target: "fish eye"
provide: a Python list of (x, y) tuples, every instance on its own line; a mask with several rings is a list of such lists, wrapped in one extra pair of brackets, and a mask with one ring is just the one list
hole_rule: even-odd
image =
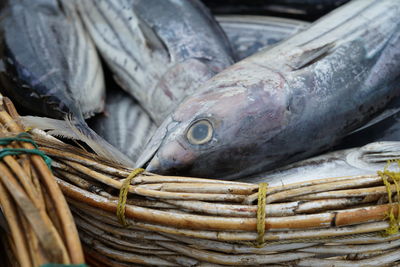
[(213, 128), (211, 124), (208, 120), (199, 120), (192, 124), (189, 128), (186, 135), (189, 142), (194, 145), (201, 145), (206, 143), (210, 141), (213, 135)]

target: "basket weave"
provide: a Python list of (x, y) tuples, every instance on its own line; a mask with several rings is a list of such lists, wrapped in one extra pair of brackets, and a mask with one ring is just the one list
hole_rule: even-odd
[[(2, 266), (7, 261), (9, 266), (37, 266), (47, 263), (80, 264), (84, 262), (83, 253), (77, 230), (67, 203), (51, 172), (43, 159), (39, 155), (23, 154), (14, 156), (2, 156), (0, 163), (0, 204), (2, 221), (1, 228), (6, 235), (1, 235), (1, 239), (5, 252), (2, 256), (8, 255), (3, 259)], [(15, 137), (15, 134), (23, 132), (23, 128), (19, 123), (18, 116), (10, 100), (0, 96), (0, 137), (3, 141)], [(30, 151), (35, 150), (34, 143), (25, 137), (25, 142), (23, 138), (17, 138), (18, 142), (11, 142), (7, 145), (0, 145), (1, 152), (19, 150)]]
[[(217, 266), (221, 265), (280, 266), (400, 266), (400, 234), (383, 235), (385, 230), (398, 224), (389, 223), (388, 213), (397, 218), (398, 206), (397, 186), (385, 186), (381, 175), (373, 174), (364, 176), (323, 179), (268, 188), (266, 198), (265, 245), (259, 249), (253, 245), (257, 238), (258, 185), (238, 182), (156, 175), (145, 172), (132, 179), (125, 208), (125, 217), (130, 226), (122, 226), (116, 215), (119, 202), (119, 193), (125, 179), (134, 170), (64, 143), (35, 129), (32, 133), (40, 149), (53, 159), (52, 168), (57, 182), (68, 201), (74, 216), (89, 264), (93, 266), (131, 266), (144, 265), (167, 266)], [(388, 198), (388, 187), (392, 194), (392, 203)]]

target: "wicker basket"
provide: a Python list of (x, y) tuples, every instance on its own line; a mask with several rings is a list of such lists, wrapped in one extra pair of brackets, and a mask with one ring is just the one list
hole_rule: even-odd
[[(263, 192), (260, 185), (239, 182), (156, 175), (144, 172), (134, 177), (130, 174), (136, 170), (119, 165), (74, 146), (66, 144), (37, 130), (32, 130), (33, 139), (44, 153), (53, 159), (52, 168), (55, 179), (66, 197), (75, 219), (88, 263), (93, 266), (131, 266), (144, 265), (167, 266), (218, 266), (222, 265), (265, 266), (400, 266), (400, 235), (397, 231), (399, 224), (397, 218), (399, 210), (397, 176), (387, 174), (323, 179), (268, 188)], [(11, 137), (22, 130), (10, 126), (11, 117), (18, 119), (16, 114), (7, 119), (1, 118), (1, 123)], [(2, 176), (2, 182), (12, 178)]]
[(36, 149), (35, 144), (28, 135), (15, 135), (24, 131), (19, 122), (19, 118), (10, 100), (0, 96), (0, 148), (2, 161), (0, 163), (0, 202), (2, 222), (2, 230), (7, 235), (1, 235), (4, 252), (2, 256), (7, 256), (2, 262), (8, 261), (9, 266), (37, 266), (47, 263), (80, 264), (84, 262), (83, 253), (77, 230), (67, 203), (51, 172), (42, 157), (40, 151)]

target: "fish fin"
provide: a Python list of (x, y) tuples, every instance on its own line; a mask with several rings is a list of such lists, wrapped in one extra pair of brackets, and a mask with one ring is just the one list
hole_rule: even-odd
[(138, 22), (138, 26), (143, 35), (145, 39), (146, 46), (152, 51), (159, 50), (165, 51), (169, 57), (170, 59), (170, 55), (168, 49), (166, 45), (158, 36), (151, 27), (138, 16), (139, 17)]
[(376, 117), (375, 117), (367, 123), (364, 125), (349, 133), (348, 135), (351, 135), (361, 131), (375, 125), (376, 124), (396, 114), (400, 112), (400, 108), (396, 108), (398, 109), (392, 109), (386, 110)]
[(21, 120), (25, 127), (31, 127), (39, 129), (48, 131), (47, 133), (50, 135), (64, 138), (69, 139), (79, 140), (79, 136), (77, 136), (70, 128), (69, 130), (69, 126), (66, 121), (62, 120), (59, 120), (45, 117), (31, 116), (21, 116)]
[(316, 60), (327, 55), (328, 55), (329, 51), (335, 46), (335, 42), (331, 42), (318, 47), (310, 48), (306, 48), (308, 49), (300, 48), (302, 52), (296, 52), (292, 55), (290, 55), (290, 59), (288, 64), (293, 70), (298, 70), (305, 67), (306, 66), (313, 63)]
[(400, 142), (392, 141), (386, 141), (382, 142), (376, 142), (368, 144), (362, 147), (361, 148), (360, 150), (362, 154), (362, 158), (365, 162), (372, 163), (385, 163), (390, 160), (396, 160), (400, 159)]
[(359, 132), (376, 124), (400, 112), (400, 97), (396, 97), (385, 109), (385, 110), (364, 125), (356, 129), (348, 134), (349, 135)]
[(366, 170), (370, 170), (374, 172), (381, 170), (386, 166), (387, 162), (394, 160), (400, 160), (400, 142), (394, 141), (385, 141), (381, 142), (377, 142), (371, 143), (357, 149), (351, 149), (351, 151), (346, 157), (346, 161), (349, 165), (357, 168)]
[(82, 120), (77, 121), (67, 116), (64, 120), (60, 120), (43, 117), (27, 116), (22, 116), (22, 121), (25, 127), (32, 127), (44, 130), (48, 130), (48, 134), (55, 136), (63, 137), (69, 139), (79, 140), (85, 143), (97, 154), (117, 163), (129, 166), (133, 166), (133, 162), (129, 158), (106, 141), (95, 132)]

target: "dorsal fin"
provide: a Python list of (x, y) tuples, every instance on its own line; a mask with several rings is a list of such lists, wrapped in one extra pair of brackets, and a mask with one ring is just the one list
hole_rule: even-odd
[(294, 70), (298, 70), (310, 64), (317, 59), (326, 55), (327, 55), (330, 50), (335, 46), (335, 42), (331, 42), (317, 47), (307, 49), (299, 48), (295, 50), (294, 54), (289, 56), (290, 58), (287, 64), (288, 65)]
[(170, 56), (168, 48), (164, 42), (160, 39), (156, 32), (152, 29), (150, 25), (148, 25), (139, 15), (138, 18), (138, 27), (143, 35), (145, 40), (146, 47), (152, 51), (163, 51), (170, 59)]
[(347, 135), (351, 135), (361, 131), (375, 125), (388, 118), (396, 114), (400, 113), (400, 97), (397, 97), (389, 103), (381, 113), (376, 116), (364, 125), (356, 129)]

